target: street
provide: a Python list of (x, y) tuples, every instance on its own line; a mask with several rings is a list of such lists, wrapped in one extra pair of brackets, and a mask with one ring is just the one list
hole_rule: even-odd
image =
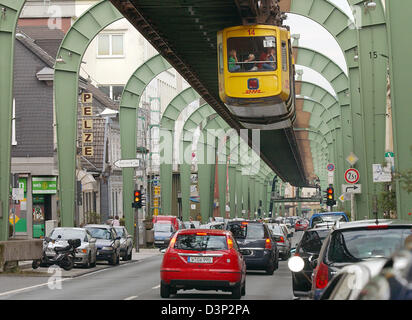
[[(161, 252), (143, 259), (126, 263), (121, 262), (120, 266), (109, 266), (103, 269), (91, 269), (89, 273), (73, 277), (62, 277), (58, 278), (58, 274), (43, 274), (43, 276), (32, 276), (4, 275), (0, 276), (0, 299), (23, 300), (81, 300), (85, 299), (92, 300), (154, 300), (161, 299), (159, 292), (160, 288), (160, 266), (162, 259)], [(242, 299), (251, 300), (293, 300), (291, 274), (287, 266), (287, 261), (280, 261), (278, 268), (271, 277), (262, 271), (247, 271), (246, 286), (246, 295)], [(224, 292), (187, 290), (189, 291), (178, 291), (177, 295), (172, 295), (170, 300), (223, 299), (231, 299), (230, 293)], [(295, 243), (300, 239), (302, 232), (295, 232), (293, 243)], [(57, 278), (57, 282), (52, 282), (51, 275)], [(105, 265), (105, 263), (99, 263), (98, 267)], [(42, 268), (45, 273), (48, 268)]]

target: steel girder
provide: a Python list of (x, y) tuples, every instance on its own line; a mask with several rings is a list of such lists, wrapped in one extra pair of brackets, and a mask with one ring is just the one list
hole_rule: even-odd
[(79, 70), (82, 58), (89, 45), (96, 35), (107, 26), (123, 17), (113, 5), (109, 1), (104, 0), (94, 5), (75, 21), (67, 33), (62, 42), (59, 49), (55, 65), (54, 84), (54, 94), (56, 114), (59, 172), (60, 198), (60, 214), (62, 226), (69, 227), (74, 225), (75, 199), (75, 191), (76, 147), (77, 125), (78, 95), (78, 86)]
[(14, 58), (15, 39), (16, 27), (19, 16), (24, 4), (25, 0), (0, 0), (0, 87), (0, 181), (0, 241), (4, 241), (8, 240), (9, 232), (9, 212), (10, 184), (11, 126), (13, 100)]
[[(199, 94), (191, 87), (189, 87), (181, 92), (169, 103), (161, 117), (160, 128), (161, 132), (160, 145), (161, 145), (160, 152), (160, 157), (161, 161), (160, 168), (160, 175), (161, 187), (164, 191), (172, 189), (173, 152), (174, 148), (175, 123), (182, 111), (191, 103), (200, 98)], [(161, 212), (165, 215), (170, 215), (172, 211), (172, 192), (161, 192)]]
[[(410, 121), (412, 118), (412, 109), (410, 106), (410, 88), (411, 66), (410, 62), (411, 56), (411, 43), (408, 38), (404, 36), (406, 30), (412, 30), (412, 3), (409, 1), (393, 1), (386, 0), (386, 19), (388, 23), (388, 30), (390, 73), (393, 134), (393, 148), (396, 171), (403, 173), (411, 169), (412, 160), (410, 134)], [(412, 220), (412, 197), (397, 180), (396, 185), (397, 211), (398, 218)]]
[[(120, 134), (121, 146), (121, 155), (122, 159), (135, 159), (137, 154), (137, 128), (138, 110), (140, 103), (141, 97), (148, 84), (157, 76), (161, 73), (171, 68), (170, 64), (160, 55), (155, 55), (146, 61), (135, 70), (128, 80), (124, 88), (120, 102), (119, 113)], [(123, 188), (122, 192), (123, 200), (123, 210), (125, 217), (127, 230), (134, 230), (134, 210), (131, 205), (133, 202), (133, 194), (135, 187), (135, 183), (134, 179), (135, 173), (135, 168), (122, 168), (122, 180)]]
[(308, 17), (322, 25), (334, 36), (344, 53), (348, 69), (350, 88), (353, 134), (358, 138), (353, 146), (355, 154), (359, 156), (359, 160), (355, 165), (361, 173), (360, 182), (363, 190), (361, 195), (356, 197), (356, 212), (366, 212), (370, 217), (372, 213), (372, 198), (377, 195), (376, 184), (373, 184), (371, 168), (373, 163), (383, 163), (385, 134), (385, 113), (386, 109), (384, 93), (386, 86), (386, 66), (381, 55), (387, 56), (386, 28), (383, 8), (381, 2), (377, 1), (376, 10), (369, 10), (364, 8), (363, 1), (349, 0), (349, 3), (353, 5), (357, 11), (355, 25), (338, 7), (326, 0), (292, 0), (290, 12)]

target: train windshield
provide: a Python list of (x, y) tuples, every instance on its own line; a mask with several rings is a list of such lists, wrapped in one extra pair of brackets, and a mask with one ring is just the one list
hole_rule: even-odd
[(273, 71), (277, 69), (277, 60), (276, 37), (272, 36), (261, 36), (257, 37), (236, 37), (227, 39), (228, 67), (229, 72), (256, 72)]

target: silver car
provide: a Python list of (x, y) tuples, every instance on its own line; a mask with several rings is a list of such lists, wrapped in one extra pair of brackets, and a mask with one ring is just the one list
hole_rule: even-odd
[(120, 242), (120, 254), (122, 258), (123, 261), (131, 260), (132, 258), (133, 242), (133, 237), (128, 233), (126, 228), (123, 226), (114, 226), (115, 230), (118, 236), (121, 237)]
[(88, 268), (96, 266), (96, 256), (97, 252), (96, 241), (87, 230), (83, 228), (63, 227), (59, 227), (53, 229), (49, 236), (51, 240), (45, 248), (45, 253), (49, 258), (53, 258), (56, 254), (54, 247), (65, 247), (68, 245), (67, 240), (72, 239), (81, 239), (81, 246), (76, 249), (75, 257), (75, 261), (74, 261), (76, 265), (81, 265)]

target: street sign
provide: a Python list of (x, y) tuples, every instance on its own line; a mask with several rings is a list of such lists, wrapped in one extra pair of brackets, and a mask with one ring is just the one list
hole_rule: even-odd
[(360, 177), (359, 171), (353, 168), (349, 168), (351, 169), (346, 170), (344, 176), (346, 182), (350, 184), (354, 184), (358, 182)]
[(122, 160), (117, 160), (114, 164), (116, 167), (121, 168), (129, 168), (140, 167), (140, 159), (126, 159)]
[(327, 166), (327, 170), (330, 171), (334, 171), (335, 169), (335, 165), (333, 163), (329, 163)]
[(342, 202), (346, 201), (350, 201), (351, 200), (350, 193), (343, 193), (339, 198), (340, 201)]
[(351, 152), (346, 159), (347, 162), (352, 166), (360, 159), (352, 152)]
[(342, 184), (342, 192), (350, 194), (348, 193), (352, 193), (359, 194), (361, 193), (361, 184), (352, 184), (350, 185)]
[(383, 168), (381, 164), (373, 164), (373, 182), (391, 182), (392, 180), (391, 169), (390, 165)]
[(24, 200), (24, 189), (22, 188), (12, 188), (12, 200), (19, 201)]

